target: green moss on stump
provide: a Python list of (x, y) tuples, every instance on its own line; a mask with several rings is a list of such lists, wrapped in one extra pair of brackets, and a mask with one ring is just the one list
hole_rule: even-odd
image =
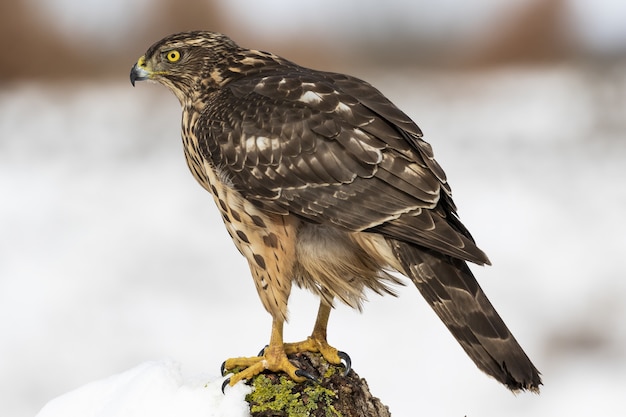
[(285, 415), (295, 417), (309, 417), (322, 405), (325, 417), (342, 417), (332, 404), (336, 396), (334, 392), (318, 384), (312, 383), (306, 383), (298, 384), (285, 375), (268, 375), (262, 374), (254, 378), (254, 391), (245, 398), (251, 405), (250, 409), (252, 413), (260, 413), (269, 412), (269, 416)]
[(330, 364), (318, 354), (305, 352), (289, 355), (290, 361), (300, 369), (315, 377), (319, 382), (307, 381), (300, 383), (295, 382), (285, 374), (265, 372), (252, 378), (248, 383), (255, 390), (245, 398), (250, 405), (250, 413), (254, 417), (390, 417), (389, 410), (376, 398), (372, 396), (366, 382), (351, 370), (346, 376), (344, 367)]

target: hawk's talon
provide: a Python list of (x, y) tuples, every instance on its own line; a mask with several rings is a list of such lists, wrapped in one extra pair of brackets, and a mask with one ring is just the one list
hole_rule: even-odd
[(345, 368), (344, 376), (347, 376), (351, 369), (351, 360), (350, 356), (346, 353), (342, 351), (338, 351), (337, 353), (338, 355), (342, 361), (342, 363), (346, 369)]
[(308, 372), (301, 369), (297, 369), (295, 372), (295, 375), (299, 377), (305, 378), (308, 380), (313, 382), (317, 384), (320, 384), (320, 381), (314, 376)]
[(226, 375), (225, 370), (226, 370), (225, 365), (226, 367), (226, 361), (225, 361), (221, 363), (220, 369), (221, 375), (224, 376)]
[(270, 346), (269, 345), (265, 345), (259, 352), (257, 355), (258, 357), (262, 357), (265, 353), (266, 349)]
[(226, 386), (230, 384), (230, 378), (228, 378), (223, 381), (221, 388), (222, 393), (225, 395), (225, 390)]

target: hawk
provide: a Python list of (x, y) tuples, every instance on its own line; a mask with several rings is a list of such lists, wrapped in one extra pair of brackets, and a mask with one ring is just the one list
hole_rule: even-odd
[[(350, 358), (327, 343), (327, 322), (335, 299), (360, 310), (365, 290), (393, 294), (391, 286), (400, 282), (394, 270), (409, 278), (477, 366), (512, 390), (539, 391), (540, 375), (482, 291), (466, 262), (482, 265), (490, 263), (458, 217), (446, 176), (417, 125), (373, 86), (349, 75), (311, 70), (270, 53), (242, 48), (225, 35), (204, 31), (178, 33), (155, 42), (131, 69), (130, 81), (153, 80), (166, 86), (176, 95), (182, 107), (182, 138), (187, 164), (196, 180), (213, 196), (228, 231), (240, 253), (247, 259), (262, 304), (273, 318), (269, 345), (256, 357), (226, 359), (224, 369), (243, 368), (228, 379), (230, 385), (266, 370), (286, 372), (295, 382), (310, 377), (289, 361), (286, 355), (304, 351), (319, 352), (329, 363), (340, 364)], [(287, 318), (288, 297), (293, 283), (320, 296), (318, 315), (311, 336), (300, 343), (283, 342), (283, 325)]]

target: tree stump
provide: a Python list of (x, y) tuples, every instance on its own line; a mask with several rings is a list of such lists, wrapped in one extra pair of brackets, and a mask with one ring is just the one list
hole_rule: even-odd
[(372, 395), (365, 380), (361, 378), (351, 369), (346, 376), (344, 367), (330, 364), (318, 354), (306, 352), (288, 356), (294, 365), (316, 377), (318, 382), (308, 381), (301, 383), (296, 383), (284, 374), (264, 373), (258, 375), (248, 382), (255, 390), (245, 398), (250, 403), (250, 409), (252, 417), (303, 417), (307, 416), (320, 417), (390, 417), (388, 407), (382, 404), (380, 400)]

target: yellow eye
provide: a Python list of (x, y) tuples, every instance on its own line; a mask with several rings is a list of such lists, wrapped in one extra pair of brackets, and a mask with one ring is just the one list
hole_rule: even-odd
[(166, 57), (168, 61), (173, 63), (178, 61), (180, 59), (181, 55), (179, 51), (177, 50), (173, 50), (166, 53)]

